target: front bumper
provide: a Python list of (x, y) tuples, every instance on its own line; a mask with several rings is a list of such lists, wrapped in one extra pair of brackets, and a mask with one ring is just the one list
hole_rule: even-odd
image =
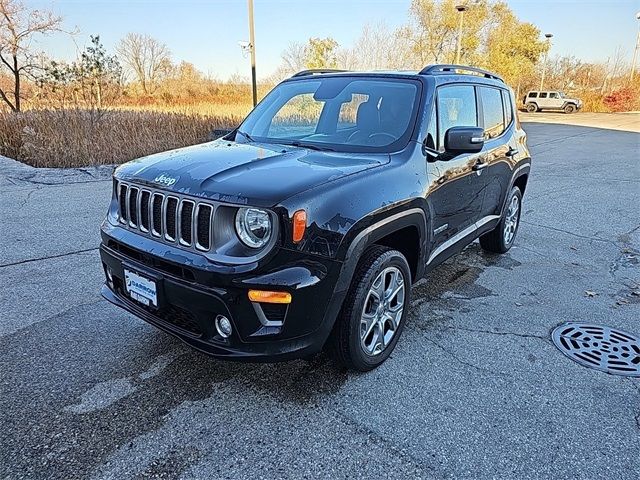
[[(334, 289), (341, 270), (341, 263), (330, 260), (301, 258), (299, 252), (281, 251), (260, 268), (260, 275), (254, 271), (228, 273), (213, 265), (198, 264), (198, 268), (194, 268), (195, 259), (185, 258), (189, 253), (163, 246), (165, 256), (156, 256), (145, 242), (152, 241), (116, 227), (102, 231), (103, 240), (100, 250), (103, 267), (109, 274), (101, 292), (107, 300), (207, 354), (228, 359), (254, 361), (277, 361), (308, 356), (321, 350), (330, 333), (346, 292), (338, 292)], [(156, 281), (158, 308), (146, 306), (131, 299), (124, 287), (124, 268)], [(255, 304), (248, 299), (247, 292), (249, 288), (289, 291), (292, 295), (292, 302), (288, 305)], [(222, 338), (215, 329), (214, 320), (217, 315), (225, 315), (231, 322), (234, 331), (229, 338)], [(170, 260), (179, 257), (183, 260), (179, 264)]]

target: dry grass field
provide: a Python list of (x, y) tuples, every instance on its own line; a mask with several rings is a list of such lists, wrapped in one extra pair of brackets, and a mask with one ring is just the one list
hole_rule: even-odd
[(91, 165), (119, 164), (145, 155), (207, 141), (215, 129), (228, 129), (238, 125), (246, 112), (239, 108), (231, 113), (222, 113), (213, 108), (189, 106), (161, 111), (112, 109), (100, 112), (80, 109), (58, 110), (32, 110), (20, 113), (0, 113), (0, 154), (37, 167), (75, 167)]

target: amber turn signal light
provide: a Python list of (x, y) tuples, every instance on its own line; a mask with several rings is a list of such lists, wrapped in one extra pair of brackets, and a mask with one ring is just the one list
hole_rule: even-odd
[(305, 210), (299, 210), (294, 213), (293, 218), (293, 239), (292, 237), (294, 243), (299, 243), (302, 239), (304, 235), (306, 227), (307, 217)]
[(253, 302), (264, 303), (287, 304), (291, 303), (292, 298), (291, 294), (287, 292), (269, 291), (253, 290), (249, 290), (248, 293), (249, 300)]

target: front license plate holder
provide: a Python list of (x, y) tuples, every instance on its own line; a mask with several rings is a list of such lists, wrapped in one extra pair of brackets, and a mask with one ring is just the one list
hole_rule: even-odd
[(161, 279), (155, 276), (144, 273), (128, 265), (123, 265), (124, 283), (126, 294), (134, 301), (148, 307), (155, 309), (159, 308), (159, 301), (161, 289)]

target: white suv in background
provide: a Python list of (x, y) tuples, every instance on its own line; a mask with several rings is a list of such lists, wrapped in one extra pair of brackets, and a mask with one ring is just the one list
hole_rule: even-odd
[(580, 99), (568, 97), (562, 92), (558, 91), (529, 91), (526, 96), (523, 103), (527, 112), (533, 112), (545, 110), (562, 111), (568, 114), (570, 114), (582, 108), (582, 102)]

